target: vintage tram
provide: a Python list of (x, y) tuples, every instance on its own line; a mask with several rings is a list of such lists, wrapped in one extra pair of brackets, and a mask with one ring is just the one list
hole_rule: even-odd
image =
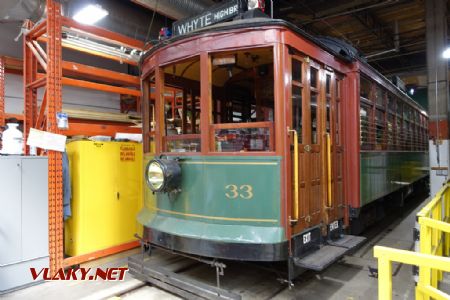
[(145, 206), (137, 218), (144, 228), (143, 241), (152, 245), (191, 255), (224, 259), (256, 261), (289, 261), (291, 281), (296, 267), (321, 271), (361, 242), (364, 238), (346, 234), (355, 223), (359, 226), (372, 217), (376, 204), (401, 199), (414, 188), (424, 183), (427, 177), (427, 116), (423, 109), (392, 83), (372, 68), (349, 47), (333, 39), (316, 39), (283, 20), (253, 18), (218, 24), (163, 41), (145, 54), (142, 63), (145, 166)]

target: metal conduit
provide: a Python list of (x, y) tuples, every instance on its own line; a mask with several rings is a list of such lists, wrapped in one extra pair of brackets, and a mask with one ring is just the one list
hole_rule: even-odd
[(149, 9), (154, 10), (159, 13), (168, 17), (176, 20), (185, 18), (190, 16), (195, 15), (200, 13), (207, 8), (215, 4), (215, 2), (211, 0), (130, 0), (133, 2), (141, 5)]

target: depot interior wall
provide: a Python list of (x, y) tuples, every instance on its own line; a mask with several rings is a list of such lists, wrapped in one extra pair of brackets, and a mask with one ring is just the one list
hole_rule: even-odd
[[(79, 88), (67, 86), (63, 86), (63, 109), (77, 109), (104, 112), (120, 112), (120, 96), (117, 94)], [(5, 79), (5, 113), (22, 114), (24, 109), (23, 94), (23, 76), (12, 74), (6, 74)], [(40, 88), (38, 95), (38, 105), (42, 99), (44, 89)]]

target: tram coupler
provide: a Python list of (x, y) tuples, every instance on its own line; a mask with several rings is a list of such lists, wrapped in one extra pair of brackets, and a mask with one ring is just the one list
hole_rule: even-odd
[(224, 270), (226, 267), (227, 266), (223, 263), (216, 261), (218, 262), (214, 262), (214, 265), (216, 269), (216, 282), (217, 288), (220, 288), (220, 276), (224, 276)]

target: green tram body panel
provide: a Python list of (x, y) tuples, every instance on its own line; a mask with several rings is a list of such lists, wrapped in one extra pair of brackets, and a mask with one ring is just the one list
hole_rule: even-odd
[(410, 184), (428, 175), (428, 152), (393, 152), (360, 152), (360, 171), (361, 207), (368, 204), (373, 201), (385, 196), (403, 187), (408, 183)]
[[(206, 156), (181, 156), (180, 161), (182, 176), (181, 192), (175, 194), (159, 193), (153, 194), (145, 183), (145, 206), (138, 216), (139, 222), (147, 227), (178, 236), (224, 242), (270, 244), (286, 241), (285, 233), (280, 221), (280, 167), (281, 157), (275, 156)], [(144, 168), (154, 156), (146, 155), (144, 159)]]

